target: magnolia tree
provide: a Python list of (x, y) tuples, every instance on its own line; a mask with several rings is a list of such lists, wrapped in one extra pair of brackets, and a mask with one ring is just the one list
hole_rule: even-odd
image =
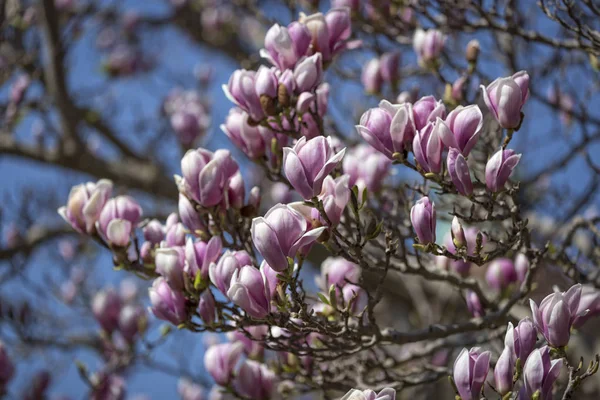
[[(173, 0), (158, 4), (60, 0), (21, 1), (5, 1), (0, 52), (4, 90), (0, 151), (10, 157), (2, 172), (7, 182), (1, 217), (5, 236), (0, 255), (0, 393), (10, 398), (44, 399), (55, 395), (54, 385), (67, 374), (58, 367), (76, 365), (85, 395), (93, 399), (125, 399), (129, 378), (135, 375), (150, 396), (159, 384), (143, 375), (149, 368), (176, 378), (181, 399), (259, 399), (304, 398), (391, 400), (397, 398), (512, 399), (599, 398), (597, 323), (593, 318), (600, 313), (599, 245), (600, 125), (600, 6), (591, 0), (489, 1), (423, 0), (321, 2)], [(47, 361), (34, 373), (28, 364), (49, 354)], [(93, 355), (93, 361), (79, 357), (82, 349)], [(190, 355), (199, 342), (203, 356)], [(20, 160), (35, 163), (26, 172)]]

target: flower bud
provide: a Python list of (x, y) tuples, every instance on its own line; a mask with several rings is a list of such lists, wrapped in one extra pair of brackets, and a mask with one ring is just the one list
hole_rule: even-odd
[(126, 395), (126, 385), (124, 379), (119, 376), (107, 373), (103, 371), (95, 374), (90, 378), (90, 380), (93, 387), (91, 394), (90, 392), (89, 400), (108, 400), (106, 399), (124, 400)]
[(419, 243), (424, 244), (435, 243), (436, 235), (436, 215), (435, 204), (426, 196), (417, 201), (417, 203), (411, 208), (411, 212), (410, 216), (413, 227), (418, 237)]
[(295, 67), (293, 75), (297, 93), (314, 90), (321, 82), (323, 72), (322, 57), (320, 53), (318, 53), (312, 56), (307, 57), (300, 61)]
[(493, 289), (500, 291), (505, 289), (512, 283), (517, 282), (517, 275), (513, 260), (506, 258), (496, 258), (487, 266), (487, 271), (485, 276), (487, 284)]
[(393, 159), (393, 154), (403, 152), (407, 144), (412, 142), (415, 131), (415, 125), (413, 119), (413, 112), (410, 104), (406, 103), (394, 105), (384, 100), (380, 103), (378, 108), (373, 108), (364, 113), (361, 117), (360, 124), (356, 126), (357, 131), (367, 143), (391, 160)]
[(98, 230), (102, 237), (106, 239), (109, 243), (117, 246), (124, 247), (129, 243), (130, 237), (138, 223), (142, 215), (142, 210), (138, 203), (132, 198), (128, 196), (118, 196), (108, 201), (102, 210), (98, 222)]
[(258, 186), (254, 186), (251, 190), (249, 194), (248, 201), (248, 205), (252, 206), (257, 212), (260, 208), (261, 200), (261, 191), (259, 187)]
[(252, 261), (249, 255), (246, 251), (226, 251), (219, 260), (218, 263), (212, 262), (209, 267), (209, 272), (210, 280), (226, 297), (230, 286), (231, 278), (235, 271), (246, 265), (252, 265)]
[(552, 388), (560, 373), (563, 363), (562, 359), (551, 360), (550, 355), (550, 349), (545, 345), (543, 348), (534, 350), (528, 358), (524, 365), (523, 372), (523, 389), (525, 393), (524, 398), (531, 399), (537, 391), (539, 393), (539, 399), (544, 400), (552, 398)]
[(270, 209), (263, 217), (258, 217), (253, 219), (251, 230), (253, 242), (259, 252), (273, 269), (280, 272), (286, 270), (288, 267), (287, 257), (295, 258), (297, 252), (305, 247), (313, 244), (325, 229), (325, 227), (320, 227), (310, 230), (307, 222), (304, 216), (288, 205), (278, 204)]
[(474, 318), (480, 318), (484, 316), (485, 312), (479, 298), (475, 292), (468, 290), (465, 295), (466, 304), (469, 311)]
[(451, 179), (458, 193), (459, 193), (465, 196), (470, 196), (473, 191), (472, 180), (471, 182), (470, 171), (467, 162), (463, 155), (455, 148), (450, 148), (447, 158), (447, 169)]
[(515, 263), (515, 269), (517, 274), (517, 278), (518, 282), (524, 282), (527, 273), (529, 269), (530, 265), (529, 261), (526, 255), (522, 253), (518, 253), (515, 258), (514, 265)]
[(516, 328), (514, 328), (512, 323), (509, 321), (504, 344), (504, 345), (512, 350), (513, 361), (520, 359), (522, 365), (534, 348), (535, 348), (537, 340), (537, 332), (533, 322), (528, 316), (520, 320)]
[(516, 154), (512, 149), (504, 150), (501, 149), (489, 159), (486, 165), (485, 171), (486, 185), (488, 190), (492, 192), (498, 192), (503, 189), (508, 179), (519, 162), (522, 154)]
[(579, 314), (579, 305), (581, 297), (582, 287), (581, 283), (573, 286), (566, 292), (553, 293), (544, 298), (539, 306), (530, 298), (530, 305), (534, 322), (538, 330), (544, 337), (550, 346), (557, 348), (566, 346), (569, 341), (571, 328), (575, 320), (584, 313)]
[(587, 320), (600, 314), (600, 291), (593, 287), (587, 286), (583, 286), (582, 292), (579, 305), (577, 314), (578, 314), (573, 323), (573, 327), (577, 328), (581, 327)]
[(374, 94), (379, 93), (381, 90), (383, 79), (380, 72), (380, 63), (379, 59), (373, 58), (364, 65), (361, 76), (361, 81), (364, 88), (367, 93)]
[(232, 108), (229, 113), (224, 124), (220, 126), (221, 129), (235, 145), (239, 149), (250, 158), (253, 159), (263, 156), (266, 152), (268, 140), (272, 134), (269, 128), (250, 125), (249, 120), (249, 115), (238, 108)]
[(201, 274), (203, 280), (207, 279), (209, 275), (209, 266), (213, 263), (217, 261), (222, 250), (222, 244), (221, 239), (217, 236), (213, 236), (208, 242), (198, 241), (195, 242), (188, 238), (185, 248), (185, 272), (195, 280), (197, 273)]
[(388, 52), (383, 54), (380, 58), (380, 73), (381, 77), (385, 82), (392, 83), (396, 82), (399, 78), (398, 74), (399, 72), (400, 56), (400, 52)]
[(432, 96), (425, 96), (415, 102), (412, 108), (414, 125), (416, 130), (419, 131), (423, 129), (429, 122), (435, 122), (439, 118), (443, 120), (446, 116), (446, 110), (442, 100), (438, 101)]
[(205, 368), (213, 378), (217, 384), (224, 386), (228, 384), (233, 376), (233, 371), (241, 355), (244, 346), (238, 342), (234, 343), (225, 343), (213, 345), (205, 352), (204, 361)]
[(223, 85), (223, 90), (227, 97), (250, 115), (254, 121), (261, 121), (265, 115), (263, 111), (259, 97), (256, 92), (256, 71), (240, 70), (236, 70), (231, 76), (227, 85)]
[(498, 78), (486, 87), (481, 85), (484, 100), (489, 110), (502, 128), (509, 129), (515, 129), (519, 127), (521, 123), (521, 111), (529, 96), (529, 76), (526, 71), (520, 71), (510, 77)]
[(440, 131), (440, 136), (445, 145), (451, 148), (456, 148), (466, 157), (477, 142), (483, 123), (483, 115), (477, 105), (471, 105), (466, 107), (459, 106), (448, 115), (445, 121), (439, 121)]
[(225, 190), (233, 176), (239, 171), (239, 167), (232, 157), (230, 152), (226, 150), (218, 150), (214, 153), (201, 148), (196, 150), (189, 150), (182, 159), (181, 166), (184, 179), (183, 186), (187, 195), (203, 207), (212, 207), (222, 202), (226, 195)]
[(156, 272), (165, 278), (166, 282), (175, 290), (180, 291), (184, 289), (184, 278), (185, 256), (184, 248), (180, 246), (176, 246), (178, 247), (164, 248), (157, 249), (155, 259)]
[(180, 193), (179, 196), (178, 209), (179, 215), (184, 226), (193, 233), (206, 231), (206, 227), (203, 222), (201, 217), (192, 204), (186, 196)]
[(459, 394), (462, 400), (479, 400), (489, 371), (489, 363), (491, 355), (489, 351), (481, 352), (481, 349), (476, 347), (469, 350), (463, 349), (454, 363), (453, 374), (454, 381)]
[(181, 292), (173, 290), (168, 284), (163, 277), (160, 277), (155, 279), (151, 288), (149, 288), (149, 295), (151, 306), (151, 310), (157, 318), (168, 321), (176, 325), (183, 323), (187, 318), (187, 314), (184, 295)]
[(270, 303), (269, 288), (265, 277), (258, 269), (251, 265), (246, 265), (234, 271), (232, 276), (229, 290), (227, 292), (227, 296), (232, 302), (240, 307), (251, 317), (261, 319), (265, 317), (270, 311)]
[(467, 242), (463, 228), (460, 222), (455, 215), (451, 224), (451, 233), (453, 242), (456, 248), (459, 248), (467, 246)]
[(468, 63), (476, 63), (479, 55), (480, 49), (480, 45), (478, 40), (477, 39), (473, 39), (467, 43), (466, 52), (465, 57)]
[(153, 245), (157, 245), (161, 243), (164, 239), (165, 233), (163, 226), (158, 220), (154, 219), (149, 221), (143, 229), (143, 235), (145, 240), (153, 244)]
[(205, 324), (210, 324), (214, 323), (216, 315), (215, 304), (215, 300), (210, 290), (206, 289), (201, 295), (199, 301), (198, 308), (198, 312)]
[(443, 146), (438, 132), (439, 130), (431, 123), (430, 123), (415, 134), (413, 141), (413, 150), (415, 158), (418, 164), (425, 172), (429, 172), (439, 174), (442, 169), (442, 158)]
[(509, 347), (505, 347), (498, 360), (494, 369), (494, 376), (495, 388), (500, 395), (505, 395), (512, 390), (513, 386), (514, 362), (512, 358), (511, 350)]
[(287, 179), (302, 196), (305, 200), (309, 200), (321, 193), (324, 179), (337, 165), (342, 159), (345, 153), (345, 149), (335, 153), (331, 145), (331, 139), (319, 136), (307, 141), (305, 137), (299, 139), (292, 149), (287, 147), (283, 149), (283, 166)]

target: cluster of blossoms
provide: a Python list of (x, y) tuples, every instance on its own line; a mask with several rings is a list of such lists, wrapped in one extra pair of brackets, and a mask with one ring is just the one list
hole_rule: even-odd
[(187, 147), (191, 146), (198, 138), (204, 136), (211, 123), (209, 111), (205, 103), (196, 91), (192, 91), (174, 90), (165, 100), (163, 107), (170, 121), (171, 126), (181, 144)]
[[(561, 350), (568, 344), (572, 327), (579, 327), (590, 316), (599, 314), (600, 293), (595, 290), (585, 289), (578, 283), (565, 292), (558, 292), (545, 297), (539, 306), (531, 299), (532, 320), (528, 317), (522, 318), (516, 327), (509, 322), (504, 342), (504, 348), (496, 362), (493, 375), (495, 391), (505, 398), (512, 393), (518, 393), (518, 398), (526, 400), (535, 399), (547, 400), (552, 398), (553, 385), (559, 376), (563, 363), (562, 355), (554, 359), (552, 349)], [(479, 348), (464, 349), (455, 360), (453, 378), (458, 394), (462, 400), (476, 400), (481, 397), (490, 367), (491, 352)], [(538, 334), (542, 335), (548, 344), (536, 349)], [(518, 386), (518, 382), (522, 377), (522, 385)]]
[[(335, 322), (338, 315), (344, 316), (346, 331), (369, 324), (365, 315), (371, 298), (362, 285), (361, 267), (343, 257), (329, 257), (321, 264), (318, 299), (304, 302), (304, 291), (296, 286), (303, 262), (315, 243), (326, 244), (348, 221), (347, 205), (351, 204), (361, 232), (360, 211), (368, 192), (379, 192), (393, 164), (405, 164), (442, 187), (441, 191), (470, 198), (494, 199), (502, 193), (521, 156), (504, 146), (487, 160), (484, 177), (472, 177), (472, 154), (482, 133), (483, 113), (477, 105), (458, 105), (466, 81), (456, 80), (451, 108), (431, 95), (413, 99), (402, 93), (396, 105), (386, 100), (364, 113), (355, 129), (367, 143), (346, 150), (333, 136), (324, 136), (323, 119), (327, 111), (329, 86), (323, 80), (324, 72), (335, 56), (356, 44), (351, 42), (350, 9), (357, 13), (361, 8), (359, 2), (338, 1), (351, 8), (334, 8), (326, 14), (304, 15), (287, 26), (274, 25), (267, 33), (261, 55), (273, 65), (259, 67), (256, 71), (236, 70), (223, 89), (236, 107), (231, 110), (221, 128), (236, 147), (279, 179), (275, 197), (281, 200), (260, 217), (260, 188), (254, 187), (247, 196), (241, 169), (228, 150), (210, 151), (202, 148), (187, 150), (181, 161), (181, 176), (174, 177), (179, 191), (178, 212), (170, 215), (164, 224), (158, 220), (141, 221), (142, 209), (130, 196), (112, 196), (112, 183), (106, 180), (74, 186), (60, 214), (76, 231), (93, 237), (113, 251), (115, 264), (154, 279), (149, 291), (150, 309), (156, 318), (189, 330), (229, 332), (228, 342), (210, 345), (204, 356), (205, 367), (216, 383), (213, 394), (220, 397), (273, 398), (279, 391), (280, 372), (296, 371), (300, 364), (308, 373), (320, 368), (309, 353), (294, 352), (290, 349), (314, 350), (329, 340), (317, 329), (303, 331), (308, 318), (321, 318), (319, 322)], [(509, 323), (504, 349), (494, 369), (495, 390), (503, 396), (516, 391), (522, 399), (549, 399), (563, 361), (551, 358), (550, 347), (562, 351), (569, 341), (571, 329), (600, 311), (600, 295), (594, 291), (585, 294), (579, 284), (566, 292), (551, 294), (538, 305), (531, 301), (533, 320), (524, 317), (516, 327)], [(464, 229), (456, 216), (442, 247), (436, 244), (436, 205), (427, 195), (411, 207), (410, 219), (418, 240), (414, 247), (436, 255), (439, 267), (466, 278), (487, 241), (475, 226)], [(507, 133), (507, 140), (520, 126), (523, 118), (522, 109), (529, 95), (529, 75), (522, 71), (481, 88), (489, 113)], [(144, 332), (146, 321), (144, 310), (110, 288), (97, 293), (92, 302), (93, 314), (108, 337), (117, 331), (129, 345)], [(208, 127), (209, 119), (202, 101), (195, 92), (174, 92), (163, 106), (181, 143), (188, 148)], [(461, 400), (480, 399), (490, 367), (491, 352), (475, 348), (462, 351), (455, 362), (453, 380)], [(485, 279), (492, 291), (504, 296), (507, 289), (526, 282), (530, 268), (527, 254), (517, 253), (514, 260), (503, 256), (488, 261)], [(380, 92), (383, 81), (394, 87), (398, 81), (399, 53), (387, 53), (365, 65), (362, 78), (367, 92)], [(446, 38), (439, 30), (416, 30), (413, 45), (422, 66), (437, 69)], [(92, 378), (95, 398), (124, 396), (124, 381), (118, 376), (101, 372)], [(344, 396), (345, 400), (395, 400), (395, 390), (387, 387), (379, 392), (353, 389)], [(464, 293), (468, 308), (475, 317), (485, 317), (482, 301), (474, 291)], [(178, 388), (183, 399), (202, 398), (202, 388), (183, 379)], [(10, 363), (0, 344), (0, 386), (11, 377)], [(364, 231), (366, 239), (350, 250), (359, 253), (382, 227)], [(365, 5), (366, 13), (376, 13), (391, 6), (385, 1), (380, 6)], [(538, 332), (549, 345), (536, 349)], [(142, 228), (143, 242), (139, 248), (135, 228)], [(291, 187), (304, 201), (291, 201)], [(471, 44), (470, 53), (477, 53), (477, 45)], [(516, 377), (524, 379), (519, 389)], [(471, 63), (477, 54), (467, 56)]]
[(111, 336), (117, 331), (127, 343), (132, 344), (140, 336), (145, 332), (147, 324), (147, 317), (145, 309), (137, 302), (137, 290), (130, 281), (122, 286), (120, 292), (111, 287), (104, 288), (96, 293), (92, 300), (91, 308), (94, 316), (104, 332)]

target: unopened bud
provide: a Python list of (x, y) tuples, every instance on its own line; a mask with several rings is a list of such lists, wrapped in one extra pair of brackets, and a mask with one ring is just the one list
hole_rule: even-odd
[(275, 115), (277, 111), (275, 100), (275, 99), (264, 94), (260, 96), (260, 102), (262, 110), (268, 115)]
[(470, 63), (476, 63), (477, 61), (480, 50), (480, 45), (478, 40), (474, 39), (467, 44), (466, 51), (466, 60)]
[(279, 104), (283, 107), (288, 107), (290, 104), (290, 95), (285, 85), (283, 84), (279, 84), (278, 89), (278, 96), (277, 96)]

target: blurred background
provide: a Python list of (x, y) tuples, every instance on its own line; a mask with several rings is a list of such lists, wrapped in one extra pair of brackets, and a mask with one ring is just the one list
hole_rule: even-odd
[[(0, 335), (16, 365), (15, 378), (8, 388), (7, 398), (24, 398), (41, 370), (51, 373), (48, 397), (87, 398), (88, 386), (81, 373), (101, 370), (110, 349), (99, 343), (100, 326), (90, 311), (93, 297), (113, 287), (123, 301), (147, 307), (148, 282), (114, 269), (110, 254), (71, 230), (55, 211), (66, 202), (71, 186), (104, 178), (112, 179), (118, 194), (132, 194), (144, 207), (144, 218), (163, 221), (176, 209), (177, 189), (171, 176), (180, 172), (180, 159), (188, 148), (230, 149), (241, 166), (248, 192), (254, 185), (262, 188), (264, 211), (285, 196), (237, 149), (220, 129), (233, 105), (221, 90), (234, 70), (266, 64), (259, 56), (267, 29), (274, 23), (286, 24), (298, 18), (299, 12), (325, 12), (331, 8), (329, 1), (243, 0), (96, 0), (6, 0), (1, 2), (0, 81), (0, 231)], [(492, 9), (502, 15), (504, 2), (477, 1), (479, 11), (453, 15), (450, 2), (434, 1), (346, 2), (360, 4), (353, 14), (353, 38), (361, 40), (363, 45), (338, 57), (328, 69), (325, 80), (330, 84), (327, 130), (351, 146), (363, 141), (353, 129), (363, 112), (385, 98), (393, 102), (402, 91), (414, 99), (431, 94), (441, 99), (467, 66), (463, 50), (471, 39), (479, 39), (481, 50), (477, 67), (464, 91), (467, 100), (481, 103), (479, 85), (524, 69), (531, 75), (531, 97), (524, 110), (526, 117), (510, 146), (523, 154), (517, 174), (524, 187), (523, 205), (541, 242), (558, 237), (562, 229), (580, 217), (597, 217), (600, 204), (600, 112), (598, 58), (584, 47), (555, 46), (542, 38), (571, 39), (573, 33), (547, 14), (533, 1), (512, 2), (516, 13), (508, 20), (477, 25), (462, 21), (486, 21), (481, 17)], [(124, 369), (128, 398), (177, 399), (178, 380), (185, 376), (209, 390), (213, 383), (202, 367), (205, 344), (223, 339), (213, 335), (176, 331), (166, 334), (164, 323), (149, 315), (147, 329), (130, 366)], [(441, 27), (448, 36), (439, 77), (420, 69), (411, 43), (415, 27)], [(360, 75), (367, 62), (389, 50), (400, 53), (397, 83), (381, 85), (377, 93), (367, 94)], [(581, 274), (593, 273), (598, 236), (577, 235), (575, 252), (581, 261)], [(416, 179), (406, 168), (395, 167), (383, 178), (389, 187)], [(326, 251), (318, 248), (309, 259), (316, 267), (305, 270), (305, 283), (310, 289)], [(506, 33), (502, 26), (521, 27), (526, 34)], [(552, 276), (552, 266), (547, 266), (549, 283), (565, 283)], [(588, 23), (598, 29), (600, 18), (591, 14)], [(438, 225), (440, 239), (448, 229), (447, 222)], [(588, 348), (598, 350), (597, 338), (588, 340)]]

